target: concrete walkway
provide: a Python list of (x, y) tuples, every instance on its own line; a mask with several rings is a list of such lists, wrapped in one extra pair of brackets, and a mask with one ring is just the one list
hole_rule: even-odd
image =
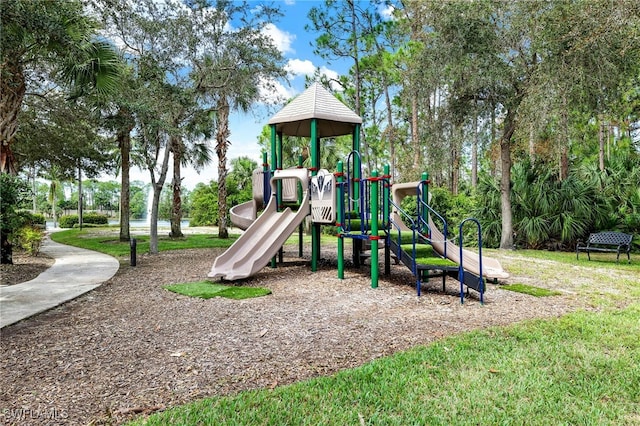
[(61, 244), (54, 242), (48, 236), (44, 241), (40, 251), (55, 259), (55, 263), (48, 269), (31, 281), (9, 286), (0, 286), (0, 328), (17, 322), (57, 306), (77, 297), (95, 288), (112, 277), (119, 270), (119, 262), (114, 257), (93, 251)]

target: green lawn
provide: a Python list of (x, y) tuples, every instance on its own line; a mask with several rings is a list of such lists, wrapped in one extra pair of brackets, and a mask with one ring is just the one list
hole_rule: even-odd
[[(124, 257), (130, 255), (130, 242), (119, 242), (118, 231), (110, 228), (88, 228), (84, 230), (74, 229), (51, 233), (51, 239), (56, 242), (88, 249), (111, 255), (115, 257)], [(188, 234), (184, 238), (172, 239), (166, 236), (158, 236), (159, 251), (174, 250), (194, 248), (227, 248), (236, 240), (237, 235), (231, 235), (229, 239), (221, 239), (214, 235), (208, 234)], [(149, 235), (135, 235), (138, 254), (149, 252)]]
[[(616, 262), (616, 253), (597, 253), (591, 254), (591, 260), (588, 260), (586, 253), (580, 253), (579, 257), (577, 260), (575, 252), (567, 252), (540, 250), (515, 250), (512, 255), (518, 256), (527, 257), (545, 260), (551, 260), (574, 265), (590, 267), (603, 267), (615, 270), (630, 271), (636, 271), (640, 273), (640, 253), (631, 253), (631, 263), (627, 263), (626, 255), (620, 255), (620, 262)], [(493, 250), (488, 250), (487, 253), (489, 253)]]
[(503, 285), (499, 288), (507, 290), (521, 293), (531, 295), (535, 297), (547, 297), (557, 295), (561, 295), (562, 293), (558, 291), (532, 286), (524, 284), (514, 283), (516, 284)]
[(236, 300), (264, 296), (272, 293), (269, 289), (256, 287), (228, 286), (205, 280), (196, 282), (181, 283), (164, 286), (165, 289), (180, 294), (192, 297), (196, 297), (204, 299), (208, 299), (214, 297), (224, 297)]

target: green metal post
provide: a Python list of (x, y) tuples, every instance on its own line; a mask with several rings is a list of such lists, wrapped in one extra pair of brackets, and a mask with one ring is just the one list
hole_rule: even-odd
[[(343, 217), (342, 210), (343, 199), (342, 199), (339, 189), (336, 193), (337, 200), (336, 207), (336, 215), (337, 219), (336, 224), (336, 229), (338, 236), (338, 279), (344, 279), (344, 238), (342, 235), (342, 225), (341, 221)], [(344, 180), (343, 172), (344, 168), (342, 160), (337, 162), (337, 183), (336, 188), (340, 188)]]
[(386, 181), (384, 181), (383, 196), (383, 216), (384, 226), (387, 231), (389, 229), (390, 219), (390, 167), (387, 163), (384, 167), (384, 176), (383, 176)]
[[(315, 118), (311, 120), (310, 136), (311, 140), (311, 168), (312, 176), (317, 175), (319, 167), (319, 147), (317, 129), (317, 121)], [(320, 247), (320, 228), (319, 224), (312, 224), (311, 230), (312, 232), (312, 258), (311, 267), (313, 273), (317, 271)]]
[(271, 158), (271, 167), (275, 168), (277, 164), (277, 159), (276, 138), (276, 125), (274, 124), (272, 125), (271, 126)]
[[(302, 258), (303, 256), (303, 223), (300, 223), (298, 228), (299, 244), (299, 257)], [(297, 185), (298, 189), (298, 204), (301, 205), (302, 203), (302, 197), (303, 193), (302, 189), (302, 185), (299, 181)], [(298, 168), (302, 168), (303, 160), (302, 154), (298, 156)]]
[[(428, 180), (429, 176), (427, 172), (423, 172), (421, 176), (421, 180), (425, 182), (424, 189), (422, 193), (422, 200), (425, 205), (428, 205), (428, 199), (429, 201), (428, 195), (429, 191), (428, 184)], [(428, 221), (429, 213), (426, 207), (423, 211), (423, 220), (429, 230), (429, 225)], [(429, 282), (429, 269), (425, 269), (425, 274), (423, 278), (423, 281)], [(429, 238), (431, 238), (431, 233), (429, 233)]]
[(377, 170), (372, 171), (371, 188), (371, 288), (378, 288), (378, 222), (379, 213), (378, 184), (378, 174)]
[(390, 219), (390, 168), (389, 164), (384, 165), (383, 196), (383, 227), (385, 231), (385, 248), (384, 253), (385, 275), (390, 275), (390, 248), (388, 243), (389, 241), (389, 233), (391, 232)]
[[(428, 205), (428, 174), (427, 172), (423, 172), (421, 176), (421, 181), (422, 181), (426, 182), (424, 186), (424, 190), (422, 192), (422, 198), (421, 200), (424, 205)], [(424, 224), (428, 224), (428, 217), (429, 213), (428, 213), (427, 209), (423, 209), (422, 214), (422, 218), (421, 218)]]
[[(358, 155), (354, 156), (353, 176), (351, 176), (352, 180), (351, 185), (354, 185), (352, 194), (355, 200), (359, 200), (360, 192), (359, 182), (362, 177), (361, 174), (361, 160), (359, 155)], [(353, 135), (353, 151), (355, 151), (359, 154), (360, 152), (360, 125), (356, 124), (354, 128)], [(360, 213), (364, 206), (360, 206), (358, 201), (356, 201), (356, 206), (354, 210), (359, 213)]]
[[(276, 142), (277, 150), (276, 148), (277, 154), (277, 162), (273, 165), (276, 170), (283, 170), (283, 136), (282, 132), (278, 132), (277, 135), (277, 144)], [(282, 203), (282, 181), (278, 180), (276, 183), (277, 189), (277, 200), (278, 212)]]

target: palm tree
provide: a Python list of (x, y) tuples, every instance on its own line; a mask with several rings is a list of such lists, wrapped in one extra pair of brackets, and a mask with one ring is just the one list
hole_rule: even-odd
[[(258, 12), (235, 2), (218, 0), (214, 7), (198, 9), (203, 25), (198, 26), (193, 35), (196, 39), (208, 41), (203, 54), (196, 52), (192, 58), (194, 87), (204, 102), (208, 102), (215, 115), (216, 132), (215, 137), (215, 151), (218, 158), (218, 180), (219, 238), (228, 238), (227, 222), (228, 214), (226, 179), (228, 173), (227, 166), (227, 151), (230, 144), (229, 116), (232, 111), (246, 111), (255, 103), (264, 99), (267, 93), (275, 93), (274, 87), (264, 88), (264, 86), (286, 75), (283, 65), (283, 57), (271, 38), (262, 31), (264, 27), (278, 11), (263, 4)], [(234, 25), (226, 25), (232, 21)], [(234, 24), (241, 23), (239, 27)]]
[(59, 84), (70, 86), (71, 97), (81, 96), (92, 90), (105, 93), (113, 89), (118, 81), (119, 63), (117, 54), (108, 43), (95, 39), (97, 23), (84, 14), (82, 2), (78, 0), (71, 0), (63, 2), (45, 2), (25, 0), (15, 0), (3, 3), (0, 13), (2, 28), (0, 32), (0, 74), (0, 172), (16, 174), (17, 170), (11, 146), (14, 142), (18, 127), (19, 115), (27, 89), (27, 75), (30, 70), (39, 67), (56, 71), (52, 74)]
[(252, 184), (252, 180), (253, 172), (257, 165), (256, 162), (245, 156), (231, 159), (232, 174), (233, 173), (238, 183), (239, 190), (244, 190), (247, 186)]

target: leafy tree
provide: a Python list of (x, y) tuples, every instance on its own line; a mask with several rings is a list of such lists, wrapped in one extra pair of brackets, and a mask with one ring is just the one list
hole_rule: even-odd
[[(172, 200), (171, 213), (169, 217), (171, 224), (171, 229), (170, 236), (174, 238), (183, 236), (181, 229), (181, 223), (183, 215), (183, 197), (181, 173), (181, 167), (190, 164), (194, 166), (195, 170), (199, 171), (212, 161), (212, 153), (208, 141), (200, 136), (207, 138), (211, 137), (211, 125), (209, 114), (201, 110), (194, 110), (194, 114), (189, 114), (189, 118), (186, 124), (184, 138), (175, 138), (171, 145), (173, 156), (173, 176), (171, 185), (172, 191)], [(174, 124), (179, 124), (175, 120)]]
[(25, 102), (20, 126), (15, 138), (17, 142), (14, 153), (19, 162), (29, 168), (34, 168), (42, 172), (55, 168), (61, 180), (71, 180), (75, 177), (78, 167), (82, 168), (84, 174), (90, 177), (94, 177), (105, 171), (111, 171), (112, 158), (110, 153), (111, 147), (109, 141), (99, 134), (98, 124), (90, 108), (83, 102), (68, 102), (59, 95), (50, 95), (45, 98), (35, 97)]
[(147, 210), (147, 203), (146, 186), (143, 182), (139, 181), (132, 181), (130, 187), (130, 191), (131, 195), (130, 200), (130, 211), (132, 219), (141, 219), (145, 217)]
[[(184, 64), (185, 38), (186, 25), (183, 19), (185, 8), (181, 3), (168, 0), (164, 2), (144, 1), (134, 3), (125, 3), (106, 0), (94, 2), (94, 6), (108, 27), (126, 47), (126, 59), (131, 64), (128, 89), (135, 95), (135, 100), (127, 97), (125, 102), (113, 102), (117, 120), (113, 123), (119, 138), (124, 177), (130, 148), (134, 150), (134, 162), (149, 171), (154, 196), (151, 209), (150, 232), (150, 253), (157, 254), (157, 218), (160, 195), (166, 179), (173, 146), (178, 150), (182, 139), (181, 128), (189, 107), (194, 104), (193, 97), (183, 82), (188, 79)], [(134, 121), (136, 130), (135, 146), (130, 147), (130, 134)], [(125, 237), (121, 223), (121, 238)]]
[(53, 81), (71, 88), (70, 95), (74, 97), (82, 96), (89, 91), (108, 92), (117, 84), (119, 72), (119, 63), (117, 55), (111, 46), (103, 40), (96, 38), (97, 23), (84, 13), (82, 3), (77, 0), (71, 0), (63, 2), (44, 1), (14, 0), (4, 3), (0, 11), (1, 28), (0, 33), (0, 72), (1, 76), (0, 81), (0, 172), (16, 173), (17, 169), (13, 155), (13, 146), (18, 129), (20, 111), (29, 86), (34, 82), (28, 78), (35, 69), (50, 71), (49, 76)]
[(217, 182), (212, 181), (207, 185), (202, 183), (198, 183), (192, 192), (190, 198), (191, 207), (190, 226), (217, 226), (219, 219), (217, 193), (218, 195)]
[(217, 0), (212, 8), (197, 1), (198, 7), (191, 10), (201, 22), (192, 32), (192, 40), (197, 40), (200, 49), (193, 49), (192, 72), (196, 90), (200, 93), (202, 101), (210, 105), (215, 114), (215, 149), (218, 160), (218, 208), (220, 216), (219, 238), (228, 238), (227, 222), (228, 214), (226, 179), (228, 174), (226, 157), (229, 144), (229, 114), (235, 110), (245, 111), (255, 103), (264, 100), (275, 79), (285, 76), (281, 53), (277, 50), (271, 38), (261, 31), (280, 11), (263, 4), (259, 10), (251, 9), (245, 2), (239, 3), (223, 0)]

